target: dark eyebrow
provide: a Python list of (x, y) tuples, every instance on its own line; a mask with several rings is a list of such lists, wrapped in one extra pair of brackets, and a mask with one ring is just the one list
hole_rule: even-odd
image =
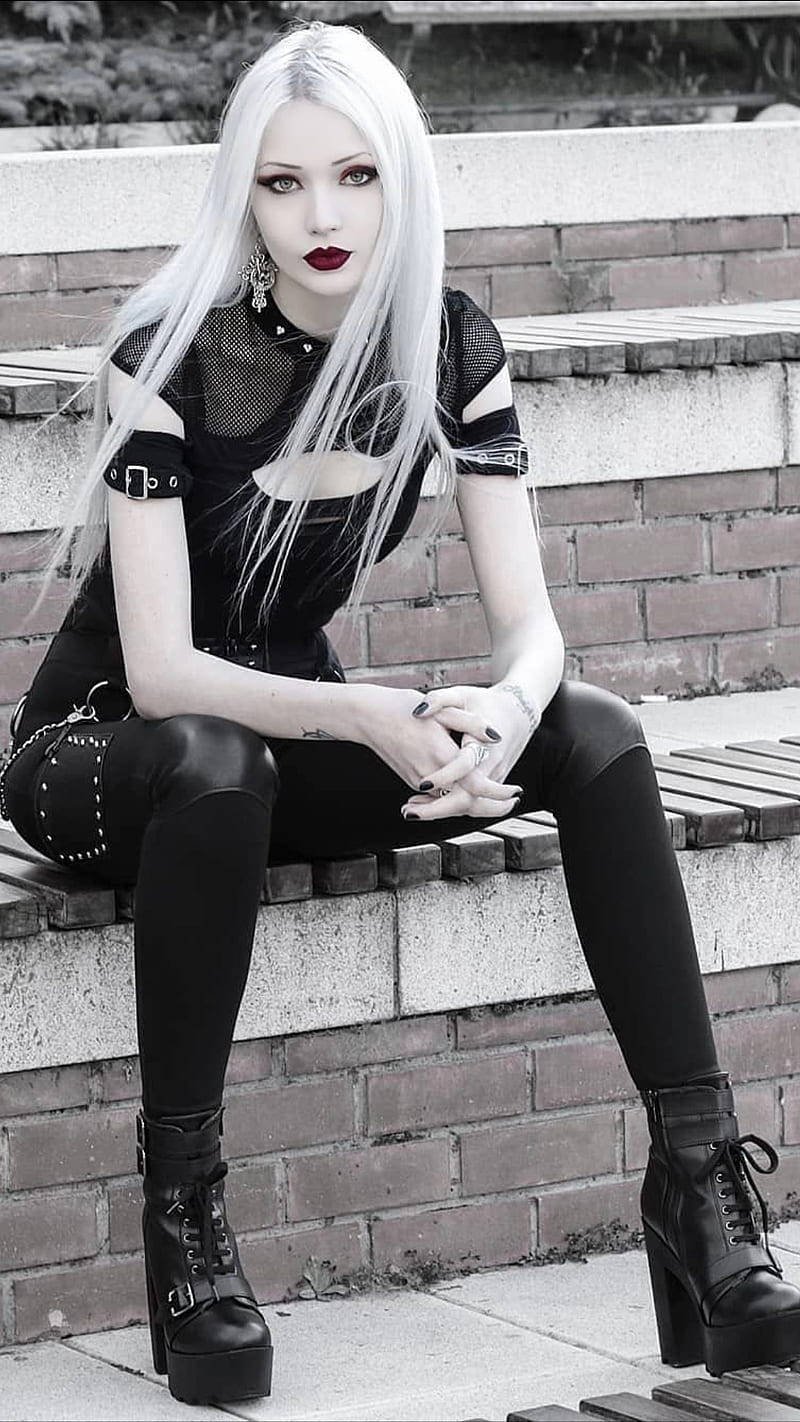
[[(271, 160), (267, 159), (259, 165), (259, 169), (265, 166), (278, 166), (302, 171), (302, 166), (288, 163), (284, 163), (279, 160)], [(370, 156), (363, 150), (360, 152), (336, 160), (329, 166), (337, 167), (359, 156)]]

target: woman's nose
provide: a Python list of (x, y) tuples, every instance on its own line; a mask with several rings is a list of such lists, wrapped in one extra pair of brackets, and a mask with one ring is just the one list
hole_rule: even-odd
[(341, 216), (336, 195), (325, 189), (319, 189), (311, 194), (308, 218), (309, 228), (313, 233), (323, 233), (334, 230), (338, 230), (341, 226)]

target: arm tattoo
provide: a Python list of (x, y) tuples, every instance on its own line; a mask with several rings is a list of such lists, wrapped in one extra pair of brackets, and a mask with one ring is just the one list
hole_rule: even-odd
[(312, 730), (301, 727), (302, 735), (302, 739), (329, 740), (333, 741), (338, 740), (336, 736), (320, 728)]
[(503, 683), (499, 689), (505, 690), (515, 697), (520, 707), (528, 719), (532, 732), (536, 730), (541, 718), (537, 707), (526, 698), (521, 687), (515, 684)]

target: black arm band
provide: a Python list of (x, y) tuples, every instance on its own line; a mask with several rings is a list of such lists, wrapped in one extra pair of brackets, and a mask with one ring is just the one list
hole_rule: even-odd
[(165, 432), (135, 430), (104, 471), (103, 478), (110, 488), (117, 490), (136, 500), (152, 498), (183, 497), (192, 489), (193, 477), (186, 463), (186, 444), (182, 438)]
[(478, 451), (467, 458), (457, 457), (458, 473), (503, 474), (527, 478), (529, 470), (529, 457), (527, 447), (521, 436), (518, 418), (514, 405), (490, 412), (470, 422), (460, 422), (456, 446), (463, 447), (479, 446)]

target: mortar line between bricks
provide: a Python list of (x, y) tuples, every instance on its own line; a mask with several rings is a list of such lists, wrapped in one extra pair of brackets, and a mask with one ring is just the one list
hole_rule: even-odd
[[(128, 1365), (95, 1352), (88, 1346), (79, 1344), (68, 1339), (60, 1339), (55, 1341), (72, 1353), (133, 1377), (151, 1387), (155, 1387), (170, 1396), (166, 1382), (148, 1377), (146, 1373)], [(207, 1404), (211, 1409), (219, 1412), (220, 1416), (232, 1416), (241, 1418), (247, 1414), (235, 1412), (231, 1408), (217, 1404)], [(83, 1335), (90, 1339), (94, 1335)], [(37, 1346), (35, 1344), (20, 1346)]]
[(588, 1354), (623, 1364), (633, 1362), (630, 1358), (612, 1351), (596, 1347), (559, 1330), (533, 1326), (518, 1319), (474, 1304), (448, 1297), (435, 1292), (432, 1296), (450, 1305), (518, 1328), (525, 1332), (566, 1344)]

